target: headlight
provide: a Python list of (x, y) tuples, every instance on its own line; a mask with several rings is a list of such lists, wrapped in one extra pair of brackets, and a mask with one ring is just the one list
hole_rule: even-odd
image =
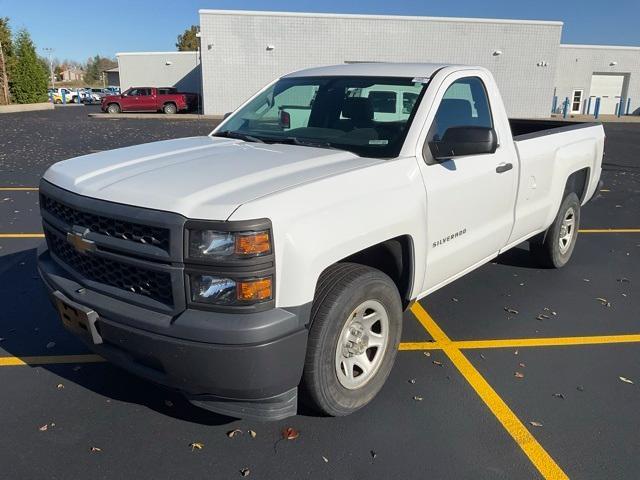
[(188, 257), (194, 259), (209, 259), (213, 260), (233, 257), (238, 258), (248, 258), (261, 256), (270, 254), (272, 250), (270, 234), (268, 230), (241, 232), (225, 232), (213, 230), (189, 230), (189, 236)]
[(189, 274), (190, 279), (191, 299), (192, 302), (212, 304), (215, 305), (249, 305), (271, 300), (273, 297), (272, 280), (271, 276), (266, 277), (243, 279), (234, 279), (199, 273), (197, 274)]

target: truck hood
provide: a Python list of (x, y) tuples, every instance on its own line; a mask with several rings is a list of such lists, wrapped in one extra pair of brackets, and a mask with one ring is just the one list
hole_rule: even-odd
[(189, 218), (225, 220), (242, 204), (277, 191), (320, 178), (376, 163), (383, 160), (359, 157), (351, 152), (284, 144), (247, 143), (240, 140), (204, 136), (162, 141), (81, 156), (57, 163), (47, 170), (43, 178), (56, 186), (78, 194), (108, 201), (178, 213)]

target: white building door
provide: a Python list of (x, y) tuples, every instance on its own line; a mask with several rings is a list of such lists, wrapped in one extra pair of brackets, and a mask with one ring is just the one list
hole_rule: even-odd
[(577, 90), (573, 90), (572, 94), (571, 103), (571, 109), (570, 113), (575, 114), (580, 114), (582, 109), (582, 101), (584, 92), (581, 88)]
[(595, 104), (596, 98), (601, 97), (600, 110), (600, 114), (615, 114), (616, 104), (620, 102), (624, 80), (624, 75), (613, 75), (593, 74), (592, 77), (590, 91), (591, 102), (590, 113), (595, 113)]

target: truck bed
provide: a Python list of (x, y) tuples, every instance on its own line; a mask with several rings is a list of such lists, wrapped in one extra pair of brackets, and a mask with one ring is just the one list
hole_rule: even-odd
[(515, 141), (523, 140), (552, 134), (567, 131), (598, 125), (600, 123), (594, 122), (570, 122), (559, 120), (535, 119), (509, 119), (512, 134)]

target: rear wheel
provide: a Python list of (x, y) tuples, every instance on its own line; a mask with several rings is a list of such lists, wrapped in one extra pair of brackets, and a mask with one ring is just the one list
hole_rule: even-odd
[(175, 104), (171, 103), (166, 103), (163, 108), (163, 112), (166, 114), (173, 114), (177, 113), (177, 108)]
[(113, 114), (120, 113), (121, 110), (119, 105), (115, 103), (112, 103), (108, 105), (107, 110), (108, 113)]
[(553, 224), (549, 228), (542, 236), (533, 239), (530, 243), (530, 250), (537, 263), (544, 267), (551, 268), (561, 268), (568, 262), (573, 252), (577, 238), (580, 221), (580, 202), (578, 197), (575, 193), (571, 193), (566, 196), (561, 205)]
[(341, 263), (331, 267), (320, 276), (312, 310), (312, 321), (303, 376), (303, 391), (307, 400), (319, 411), (330, 416), (342, 416), (350, 414), (370, 402), (381, 389), (392, 368), (400, 339), (402, 323), (402, 307), (400, 297), (394, 282), (381, 271), (357, 264)]

